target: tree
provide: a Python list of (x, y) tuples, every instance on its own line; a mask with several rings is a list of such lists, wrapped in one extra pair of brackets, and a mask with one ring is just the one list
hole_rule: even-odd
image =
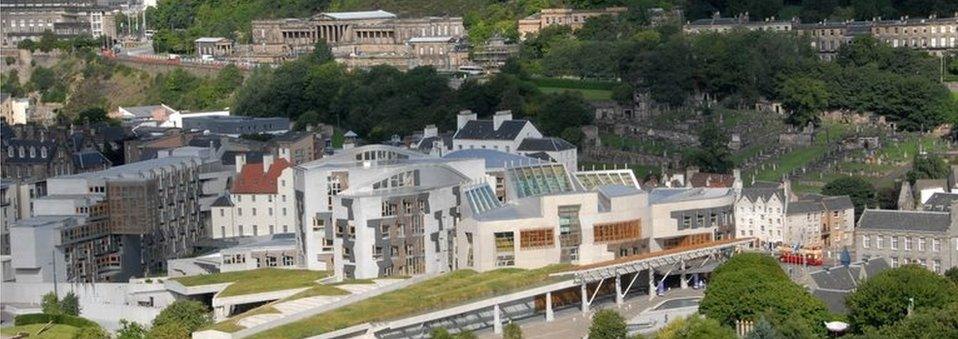
[(906, 265), (901, 267), (884, 271), (866, 280), (851, 294), (847, 296), (845, 302), (849, 312), (848, 316), (849, 322), (855, 331), (859, 332), (891, 325), (905, 318), (909, 308), (912, 304), (915, 311), (919, 311), (943, 307), (947, 304), (958, 301), (958, 287), (946, 279), (918, 265)]
[(718, 321), (698, 315), (693, 315), (686, 318), (681, 318), (673, 320), (653, 335), (652, 338), (657, 339), (696, 339), (700, 338), (719, 339), (732, 339), (736, 338), (734, 331), (730, 328), (721, 325)]
[(111, 335), (98, 326), (87, 326), (85, 327), (81, 327), (74, 336), (73, 339), (109, 339)]
[(56, 36), (53, 32), (49, 30), (45, 30), (41, 35), (40, 41), (37, 45), (38, 49), (43, 52), (49, 52), (56, 48), (58, 44), (58, 40)]
[(584, 138), (584, 134), (580, 128), (576, 127), (568, 127), (560, 134), (561, 138), (577, 146), (581, 144)]
[(33, 71), (29, 83), (33, 90), (44, 92), (56, 85), (57, 81), (56, 75), (51, 69), (37, 66)]
[(545, 135), (560, 135), (567, 127), (579, 127), (592, 123), (593, 117), (592, 110), (580, 93), (567, 91), (557, 94), (553, 94), (547, 95), (542, 105), (538, 114), (537, 124)]
[(730, 173), (735, 164), (731, 159), (731, 152), (728, 146), (729, 138), (727, 134), (719, 129), (714, 123), (709, 122), (699, 132), (699, 139), (700, 147), (687, 155), (685, 160), (687, 165), (696, 166), (705, 172), (718, 173)]
[[(199, 301), (191, 300), (177, 300), (166, 307), (153, 321), (153, 327), (155, 331), (157, 327), (172, 324), (181, 324), (186, 330), (187, 333), (192, 332), (199, 328), (212, 324), (213, 320), (211, 314), (205, 305)], [(167, 328), (162, 331), (170, 331), (175, 330), (172, 328)]]
[(61, 312), (68, 315), (75, 316), (79, 316), (81, 308), (80, 307), (78, 297), (71, 291), (66, 294), (59, 302), (59, 307)]
[(917, 179), (941, 179), (946, 178), (949, 174), (949, 168), (947, 163), (941, 158), (935, 155), (928, 155), (916, 154), (913, 159), (912, 168), (906, 175), (910, 183), (914, 184)]
[(161, 325), (154, 325), (145, 338), (152, 339), (178, 339), (189, 338), (190, 334), (193, 330), (188, 329), (187, 325), (180, 323), (173, 322), (169, 323), (165, 323)]
[(755, 324), (753, 329), (745, 337), (745, 339), (776, 339), (777, 336), (775, 330), (770, 322), (763, 315)]
[(125, 319), (120, 319), (121, 328), (117, 332), (117, 339), (145, 339), (149, 331), (147, 328), (137, 322), (129, 321)]
[(892, 325), (883, 328), (879, 332), (893, 338), (958, 338), (958, 303), (953, 302), (940, 308), (931, 308), (920, 311)]
[(627, 326), (623, 317), (615, 311), (610, 309), (603, 309), (595, 313), (592, 320), (592, 323), (589, 329), (589, 338), (598, 339), (614, 339), (627, 338), (628, 333)]
[(42, 296), (41, 307), (43, 314), (61, 314), (60, 305), (57, 296), (54, 292), (49, 292)]
[(88, 108), (80, 112), (77, 117), (75, 122), (78, 124), (92, 124), (102, 122), (106, 122), (111, 119), (107, 116), (107, 111), (100, 107), (91, 107), (93, 108)]
[(321, 65), (334, 60), (334, 57), (328, 45), (322, 40), (318, 40), (314, 46), (314, 49), (310, 56), (310, 62), (311, 62), (317, 65)]
[(33, 40), (29, 39), (25, 39), (18, 42), (17, 47), (19, 49), (23, 49), (31, 51), (29, 52), (34, 52), (37, 48), (36, 44)]
[(511, 322), (503, 328), (503, 339), (522, 339), (523, 335), (521, 327), (515, 323)]
[(783, 98), (783, 106), (790, 111), (787, 121), (795, 126), (805, 126), (810, 122), (817, 123), (818, 117), (818, 113), (828, 105), (828, 99), (829, 95), (826, 85), (823, 81), (806, 77), (788, 78), (784, 83), (780, 91)]
[(876, 191), (872, 184), (863, 178), (859, 177), (843, 177), (834, 180), (825, 185), (821, 191), (823, 195), (832, 196), (848, 195), (855, 207), (856, 215), (861, 215), (862, 211), (866, 208), (875, 206), (877, 202), (876, 195)]
[(953, 282), (953, 283), (958, 284), (958, 267), (952, 267), (947, 270), (946, 270), (944, 275)]

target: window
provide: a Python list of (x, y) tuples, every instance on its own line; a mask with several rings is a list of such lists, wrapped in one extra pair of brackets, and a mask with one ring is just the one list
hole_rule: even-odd
[(877, 249), (881, 249), (883, 246), (883, 236), (879, 236), (876, 236), (876, 247)]
[(520, 246), (522, 249), (543, 248), (554, 246), (554, 233), (553, 229), (538, 229), (536, 230), (526, 230), (520, 231)]
[(243, 215), (242, 210), (242, 208), (237, 208), (237, 214), (238, 216), (242, 216)]
[(292, 256), (288, 256), (284, 255), (283, 258), (283, 265), (286, 266), (292, 266), (294, 265), (294, 261)]
[(243, 229), (243, 225), (238, 225), (238, 236), (243, 236), (244, 234)]
[(268, 228), (269, 230), (269, 234), (274, 234), (274, 225), (269, 225)]
[(899, 261), (897, 257), (892, 257), (891, 260), (891, 266), (894, 268), (898, 267), (899, 263)]
[(225, 209), (222, 208), (220, 209), (219, 210), (220, 213), (219, 213), (221, 217), (225, 216)]
[(925, 242), (926, 242), (925, 238), (918, 238), (917, 243), (917, 251), (921, 251), (921, 252), (925, 251)]
[(905, 251), (909, 251), (911, 250), (911, 246), (912, 240), (910, 237), (903, 237), (904, 239), (904, 249)]
[(494, 236), (497, 255), (497, 259), (496, 266), (514, 266), (514, 232), (495, 232)]
[(941, 260), (939, 259), (935, 259), (932, 263), (932, 271), (936, 273), (941, 274)]
[(641, 225), (639, 220), (634, 220), (625, 222), (594, 225), (594, 242), (599, 243), (616, 241), (637, 240), (640, 236)]
[(258, 236), (258, 225), (253, 225), (253, 236)]
[(941, 246), (941, 241), (938, 239), (932, 239), (932, 251), (935, 252), (940, 252)]
[(273, 209), (274, 208), (270, 207), (268, 209), (268, 214), (269, 216), (273, 216)]
[(580, 229), (579, 219), (578, 216), (579, 206), (560, 206), (558, 211), (559, 217), (559, 221), (560, 235), (569, 235), (576, 231)]
[(897, 250), (898, 248), (898, 237), (896, 236), (892, 236), (890, 240), (890, 248), (893, 250)]
[(252, 215), (255, 216), (257, 215), (256, 208), (252, 208)]
[(870, 237), (867, 235), (863, 235), (862, 238), (862, 247), (865, 248), (869, 248), (870, 242)]

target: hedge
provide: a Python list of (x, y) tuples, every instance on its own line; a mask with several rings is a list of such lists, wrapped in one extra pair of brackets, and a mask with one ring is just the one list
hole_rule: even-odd
[(90, 320), (80, 317), (66, 315), (36, 313), (32, 314), (25, 314), (16, 316), (14, 320), (15, 325), (18, 326), (34, 324), (44, 324), (52, 322), (52, 323), (72, 326), (80, 328), (85, 327), (99, 327), (98, 324)]

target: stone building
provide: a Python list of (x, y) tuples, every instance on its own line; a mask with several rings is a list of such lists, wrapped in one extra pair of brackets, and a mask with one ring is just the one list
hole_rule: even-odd
[(528, 156), (565, 165), (568, 170), (573, 170), (577, 168), (577, 147), (559, 137), (545, 137), (530, 121), (523, 119), (513, 119), (512, 111), (497, 111), (491, 120), (479, 120), (476, 114), (467, 110), (459, 113), (457, 117), (457, 130), (452, 139), (453, 150), (474, 149), (490, 149), (502, 151), (508, 153)]
[(792, 246), (797, 245), (809, 248), (821, 248), (826, 258), (837, 259), (842, 250), (846, 248), (850, 251), (854, 249), (853, 236), (855, 221), (854, 206), (848, 196), (827, 197), (819, 196), (806, 196), (797, 201), (789, 203), (786, 211), (785, 236), (783, 240), (785, 244)]
[(561, 8), (553, 8), (541, 9), (539, 13), (533, 14), (525, 18), (518, 20), (518, 32), (521, 39), (525, 39), (530, 35), (534, 35), (544, 28), (555, 25), (567, 26), (574, 30), (581, 28), (589, 18), (604, 15), (609, 15), (616, 16), (629, 10), (623, 7), (608, 7), (610, 8), (591, 10), (581, 10)]
[(858, 222), (855, 232), (855, 254), (858, 259), (882, 257), (889, 258), (892, 268), (907, 264), (918, 264), (940, 274), (949, 268), (958, 266), (958, 218), (954, 204), (948, 212), (928, 211), (874, 210), (865, 210)]
[(496, 72), (504, 65), (508, 59), (517, 55), (520, 49), (520, 44), (509, 43), (501, 37), (497, 36), (490, 39), (483, 44), (474, 47), (471, 54), (471, 59), (474, 63), (487, 71)]
[(447, 70), (455, 69), (467, 59), (463, 43), (466, 33), (461, 17), (442, 17), (398, 18), (394, 13), (378, 10), (377, 11), (320, 13), (308, 19), (253, 20), (252, 25), (252, 46), (254, 56), (270, 59), (282, 59), (310, 52), (318, 41), (324, 41), (329, 45), (336, 59), (351, 67), (366, 67), (385, 63), (404, 69), (428, 65)]
[(795, 21), (779, 20), (772, 18), (762, 21), (750, 21), (747, 12), (734, 17), (721, 17), (719, 13), (715, 12), (711, 18), (700, 19), (686, 23), (682, 29), (687, 33), (691, 33), (696, 34), (700, 33), (713, 32), (721, 33), (740, 28), (751, 31), (779, 31), (784, 32), (794, 30)]
[(743, 188), (735, 203), (736, 238), (755, 238), (757, 246), (768, 249), (784, 243), (786, 238), (786, 214), (791, 194), (789, 184), (785, 183), (761, 183), (755, 184), (751, 187)]
[(225, 57), (233, 54), (234, 44), (231, 39), (220, 37), (202, 37), (194, 40), (196, 55), (208, 55), (214, 57)]
[(296, 209), (293, 192), (293, 170), (287, 158), (275, 158), (271, 155), (264, 155), (261, 163), (246, 163), (246, 155), (236, 155), (236, 176), (229, 194), (219, 197), (212, 205), (212, 226), (211, 235), (213, 239), (237, 237), (244, 237), (279, 234), (293, 234), (296, 226)]
[(115, 19), (117, 8), (99, 6), (96, 0), (74, 0), (60, 1), (26, 0), (4, 2), (0, 7), (4, 14), (0, 20), (0, 35), (2, 35), (2, 47), (14, 47), (21, 41), (27, 39), (38, 41), (45, 30), (55, 33), (59, 39), (67, 39), (85, 34), (95, 37), (106, 36), (115, 39), (117, 35)]

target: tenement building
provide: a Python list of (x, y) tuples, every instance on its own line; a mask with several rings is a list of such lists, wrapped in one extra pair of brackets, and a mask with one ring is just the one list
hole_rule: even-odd
[(751, 187), (743, 188), (735, 204), (736, 232), (736, 238), (754, 238), (756, 241), (755, 245), (766, 249), (785, 243), (786, 232), (785, 228), (786, 214), (791, 192), (787, 182), (781, 183), (761, 183), (754, 183)]
[(261, 163), (246, 163), (246, 155), (236, 155), (236, 176), (229, 194), (220, 197), (212, 204), (212, 238), (217, 239), (222, 238), (294, 233), (296, 225), (296, 214), (293, 187), (293, 170), (288, 159), (282, 158), (274, 159), (273, 155), (263, 155)]
[(821, 248), (825, 257), (837, 259), (842, 251), (846, 248), (850, 251), (854, 250), (853, 232), (855, 223), (854, 206), (848, 196), (825, 197), (821, 196), (808, 196), (793, 202), (788, 203), (786, 213), (785, 234), (784, 243), (791, 246), (798, 245), (809, 248)]
[(311, 51), (317, 42), (322, 41), (329, 45), (336, 59), (351, 67), (367, 67), (379, 64), (388, 64), (404, 69), (430, 65), (443, 70), (455, 70), (467, 57), (463, 42), (466, 34), (461, 17), (442, 17), (398, 18), (394, 13), (379, 10), (375, 11), (320, 13), (308, 19), (253, 20), (252, 25), (252, 47), (255, 55), (275, 59), (291, 57)]
[(958, 266), (958, 217), (954, 204), (949, 212), (885, 210), (865, 210), (859, 220), (855, 233), (856, 240), (855, 245), (856, 256), (859, 260), (878, 257), (888, 257), (893, 267), (909, 264), (918, 264), (940, 274), (949, 268)]
[(38, 43), (44, 31), (49, 31), (55, 34), (59, 39), (66, 39), (86, 34), (95, 37), (107, 36), (113, 38), (117, 38), (117, 32), (115, 19), (117, 11), (112, 8), (99, 6), (96, 0), (77, 0), (55, 1), (33, 0), (21, 0), (19, 1), (6, 1), (0, 5), (0, 9), (4, 14), (0, 21), (2, 29), (2, 47), (14, 47), (21, 41), (29, 39)]
[[(172, 155), (116, 167), (102, 171), (48, 178), (48, 195), (34, 200), (34, 217), (22, 220), (14, 225), (11, 232), (11, 243), (29, 243), (41, 249), (18, 251), (18, 246), (13, 246), (14, 267), (18, 281), (49, 281), (53, 279), (52, 269), (55, 261), (58, 272), (56, 279), (60, 281), (81, 282), (125, 281), (131, 278), (166, 271), (166, 260), (191, 255), (195, 241), (203, 235), (200, 205), (202, 174), (218, 169), (218, 163), (205, 161), (202, 157)], [(44, 257), (39, 257), (33, 252), (42, 252)]]

